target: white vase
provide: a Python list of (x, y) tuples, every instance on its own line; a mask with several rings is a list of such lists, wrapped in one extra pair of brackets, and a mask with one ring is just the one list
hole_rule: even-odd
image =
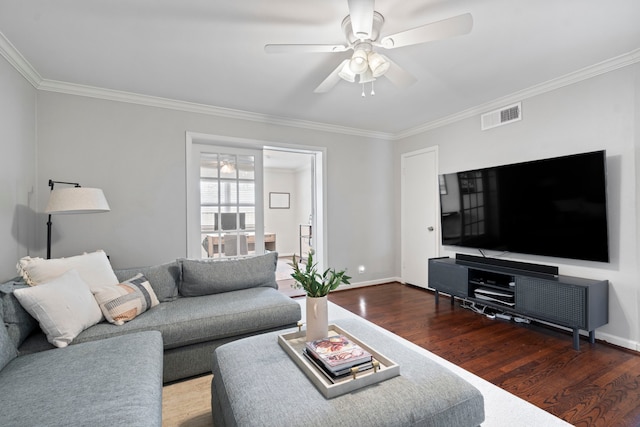
[(306, 341), (312, 341), (328, 337), (328, 308), (327, 304), (328, 298), (327, 296), (319, 297), (312, 297), (306, 296)]

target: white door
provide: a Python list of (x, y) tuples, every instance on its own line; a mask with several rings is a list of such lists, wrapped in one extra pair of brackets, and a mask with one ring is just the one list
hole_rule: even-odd
[(403, 282), (424, 288), (428, 287), (428, 258), (438, 257), (439, 249), (439, 196), (437, 158), (438, 156), (437, 147), (403, 154), (401, 161), (401, 271)]

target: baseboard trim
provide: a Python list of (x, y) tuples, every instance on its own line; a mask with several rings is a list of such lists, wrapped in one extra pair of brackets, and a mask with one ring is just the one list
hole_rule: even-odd
[(379, 279), (369, 281), (353, 282), (349, 285), (340, 285), (335, 291), (347, 290), (362, 287), (378, 285), (390, 283), (395, 282), (400, 282), (400, 279), (396, 277), (391, 277), (393, 278)]

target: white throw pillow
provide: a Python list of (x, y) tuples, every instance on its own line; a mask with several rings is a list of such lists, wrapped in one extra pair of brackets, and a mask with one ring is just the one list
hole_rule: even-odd
[(32, 286), (40, 285), (58, 277), (72, 269), (76, 269), (80, 276), (89, 286), (93, 290), (103, 286), (115, 285), (119, 283), (117, 278), (104, 251), (100, 250), (95, 252), (85, 254), (66, 258), (48, 259), (25, 257), (20, 259), (17, 267), (18, 271), (28, 284)]
[(72, 269), (61, 276), (46, 283), (32, 287), (15, 289), (14, 294), (24, 309), (37, 319), (49, 342), (57, 347), (66, 347), (82, 331), (98, 323), (102, 318), (102, 313), (88, 286), (82, 279), (77, 271)]

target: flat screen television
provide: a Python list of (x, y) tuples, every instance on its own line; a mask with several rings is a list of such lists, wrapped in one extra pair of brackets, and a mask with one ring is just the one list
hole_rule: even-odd
[(440, 175), (440, 196), (442, 244), (454, 246), (602, 262), (609, 262), (606, 184), (606, 151), (592, 152)]

